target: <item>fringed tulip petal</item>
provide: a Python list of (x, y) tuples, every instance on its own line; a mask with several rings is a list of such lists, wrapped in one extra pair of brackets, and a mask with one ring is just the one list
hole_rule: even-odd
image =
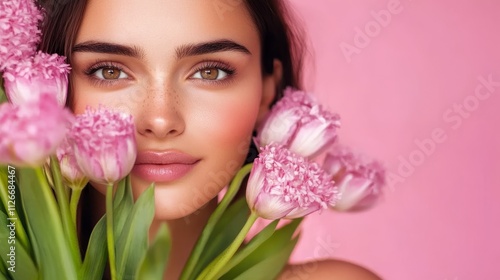
[(54, 153), (66, 135), (69, 126), (73, 119), (72, 115), (68, 109), (59, 107), (54, 97), (45, 94), (40, 100), (36, 102), (32, 101), (19, 106), (14, 104), (6, 103), (0, 105), (0, 163), (12, 164), (20, 166), (41, 166), (46, 161), (47, 157)]
[(54, 54), (50, 55), (39, 51), (35, 56), (20, 62), (4, 73), (6, 94), (12, 104), (21, 104), (30, 101), (37, 101), (43, 93), (49, 93), (54, 95), (62, 108), (65, 104), (67, 95), (68, 80), (68, 76), (70, 69), (69, 65), (65, 63), (65, 58)]
[(327, 173), (329, 173), (339, 188), (341, 197), (337, 202), (331, 204), (332, 208), (339, 211), (358, 211), (370, 208), (378, 201), (382, 193), (382, 188), (385, 183), (385, 170), (379, 162), (372, 160), (353, 154), (350, 149), (340, 146), (336, 146), (330, 151), (325, 158), (324, 167)]
[(88, 179), (82, 171), (78, 165), (74, 152), (69, 143), (67, 137), (58, 148), (56, 152), (57, 158), (59, 163), (64, 184), (72, 188), (82, 188), (88, 181)]
[(0, 73), (8, 69), (19, 62), (31, 56), (35, 53), (37, 45), (40, 39), (41, 32), (38, 28), (38, 24), (43, 18), (42, 14), (35, 4), (35, 1), (29, 0), (14, 0), (6, 1), (2, 0), (0, 3)]
[(321, 153), (332, 143), (337, 139), (337, 131), (340, 126), (340, 117), (337, 115), (325, 110), (309, 95), (302, 91), (295, 90), (289, 87), (284, 92), (284, 97), (274, 106), (261, 127), (255, 140), (258, 146), (263, 146), (271, 144), (283, 145), (299, 155), (309, 158), (313, 158)]
[(338, 192), (337, 188), (327, 175), (318, 164), (309, 161), (285, 148), (284, 146), (271, 144), (263, 148), (259, 156), (254, 163), (247, 186), (247, 200), (251, 209), (261, 217), (268, 219), (293, 218), (300, 217), (325, 208), (332, 202), (336, 201)]
[(129, 174), (134, 164), (137, 152), (136, 150), (135, 131), (132, 116), (108, 110), (103, 107), (94, 110), (89, 107), (82, 115), (78, 115), (70, 134), (70, 142), (79, 166), (84, 174), (93, 182), (104, 184), (113, 184)]

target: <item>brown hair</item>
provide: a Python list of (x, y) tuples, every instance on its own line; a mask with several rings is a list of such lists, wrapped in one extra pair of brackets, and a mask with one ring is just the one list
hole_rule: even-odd
[[(273, 73), (273, 59), (279, 59), (283, 66), (283, 78), (277, 90), (275, 101), (280, 100), (284, 87), (289, 86), (302, 89), (301, 73), (305, 48), (301, 39), (302, 32), (298, 26), (292, 24), (293, 20), (291, 13), (284, 0), (245, 0), (248, 9), (258, 29), (261, 40), (262, 58), (261, 56), (262, 70), (264, 75)], [(39, 47), (43, 51), (49, 53), (55, 53), (66, 56), (69, 64), (71, 64), (71, 50), (74, 44), (76, 35), (82, 20), (87, 0), (39, 0), (39, 4), (43, 7), (46, 12), (45, 20), (42, 24), (43, 37)]]

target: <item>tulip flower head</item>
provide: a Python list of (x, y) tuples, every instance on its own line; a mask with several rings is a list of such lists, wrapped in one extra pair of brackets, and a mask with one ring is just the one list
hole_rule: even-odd
[(339, 211), (359, 211), (367, 209), (375, 205), (381, 196), (383, 187), (385, 183), (385, 171), (381, 164), (377, 161), (364, 158), (359, 155), (355, 155), (350, 149), (341, 146), (337, 146), (327, 153), (323, 166), (327, 172), (336, 183), (339, 188), (341, 197), (335, 205), (331, 205), (332, 208)]
[(39, 42), (41, 33), (38, 28), (38, 24), (43, 18), (41, 11), (38, 9), (33, 0), (12, 0), (8, 1), (2, 0), (0, 3), (0, 73), (21, 61), (31, 56), (35, 53), (37, 44)]
[(66, 137), (56, 151), (57, 159), (58, 159), (64, 184), (72, 189), (77, 188), (81, 189), (85, 186), (88, 181), (88, 179), (82, 171), (78, 165), (74, 152), (69, 144), (68, 140)]
[(42, 98), (38, 101), (33, 101), (20, 105), (16, 105), (9, 103), (4, 103), (0, 105), (0, 163), (7, 164), (12, 164), (20, 166), (41, 166), (46, 161), (47, 157), (54, 153), (65, 137), (69, 127), (74, 118), (69, 109), (59, 107), (53, 95), (42, 95)]
[(75, 123), (71, 129), (69, 141), (77, 162), (81, 170), (91, 181), (102, 184), (113, 184), (129, 174), (134, 164), (137, 152), (136, 150), (135, 131), (132, 116), (117, 112), (113, 112), (101, 106), (96, 109), (89, 108), (82, 114), (77, 116)]
[(258, 133), (256, 138), (257, 146), (263, 146), (274, 143), (280, 145), (284, 145), (292, 151), (304, 157), (311, 158), (316, 156), (321, 153), (331, 144), (337, 139), (337, 131), (340, 126), (340, 117), (337, 115), (325, 110), (309, 94), (288, 87), (284, 93), (284, 97), (277, 102), (267, 117)]
[(62, 108), (65, 104), (67, 95), (68, 79), (68, 75), (70, 71), (69, 65), (65, 63), (65, 57), (59, 56), (55, 54), (50, 55), (39, 51), (36, 55), (17, 64), (9, 69), (4, 73), (6, 94), (12, 104), (21, 104), (31, 100), (38, 101), (42, 93), (50, 93), (54, 95)]
[(311, 162), (304, 158), (295, 154), (281, 145), (269, 145), (263, 148), (259, 156), (254, 162), (247, 186), (246, 197), (251, 210), (256, 212), (262, 218), (273, 220), (283, 218), (298, 218), (325, 208), (330, 204), (334, 204), (337, 199), (338, 190), (331, 179), (320, 167), (317, 163)]

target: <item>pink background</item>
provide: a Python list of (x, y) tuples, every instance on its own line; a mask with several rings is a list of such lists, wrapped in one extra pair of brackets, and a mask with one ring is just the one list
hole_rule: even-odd
[[(307, 85), (327, 107), (341, 114), (343, 121), (341, 136), (343, 142), (382, 160), (396, 180), (390, 183), (379, 206), (367, 212), (352, 214), (325, 212), (311, 216), (305, 223), (305, 231), (294, 256), (295, 261), (332, 257), (352, 261), (374, 270), (385, 279), (446, 279), (451, 280), (474, 279), (500, 279), (500, 229), (499, 224), (500, 204), (500, 134), (499, 130), (500, 86), (491, 86), (491, 93), (484, 88), (479, 89), (481, 100), (473, 96), (479, 84), (478, 76), (500, 82), (500, 3), (495, 0), (466, 1), (462, 0), (380, 0), (366, 1), (316, 0), (312, 1), (292, 0), (306, 30), (316, 66), (309, 65)], [(375, 23), (372, 13), (387, 9), (389, 4), (398, 7), (384, 27)], [(431, 138), (435, 129), (442, 131), (434, 148), (427, 146), (426, 155), (416, 143)], [(356, 28), (364, 30), (367, 25), (370, 29), (369, 42), (355, 41)], [(353, 46), (358, 53), (347, 55), (341, 50), (341, 44)], [(454, 112), (454, 104), (466, 104), (465, 115)]]

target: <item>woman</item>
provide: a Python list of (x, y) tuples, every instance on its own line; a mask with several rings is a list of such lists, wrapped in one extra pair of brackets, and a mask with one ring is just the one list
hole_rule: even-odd
[[(72, 67), (70, 96), (68, 104), (76, 114), (82, 113), (87, 106), (103, 105), (130, 113), (135, 118), (138, 156), (131, 175), (133, 190), (136, 197), (154, 181), (156, 213), (150, 232), (152, 237), (160, 222), (167, 221), (172, 233), (173, 247), (165, 279), (177, 279), (194, 243), (216, 205), (216, 196), (228, 183), (245, 161), (252, 134), (286, 85), (298, 87), (300, 63), (300, 52), (293, 56), (292, 35), (285, 22), (286, 9), (280, 1), (188, 0), (167, 1), (120, 0), (73, 0), (46, 4), (48, 14), (44, 27), (44, 38), (40, 48), (46, 52), (66, 55)], [(344, 262), (329, 260), (314, 264), (314, 271), (308, 266), (289, 266), (282, 275), (282, 279), (378, 279), (375, 275), (360, 267)], [(103, 193), (105, 187), (92, 184), (98, 190)]]

